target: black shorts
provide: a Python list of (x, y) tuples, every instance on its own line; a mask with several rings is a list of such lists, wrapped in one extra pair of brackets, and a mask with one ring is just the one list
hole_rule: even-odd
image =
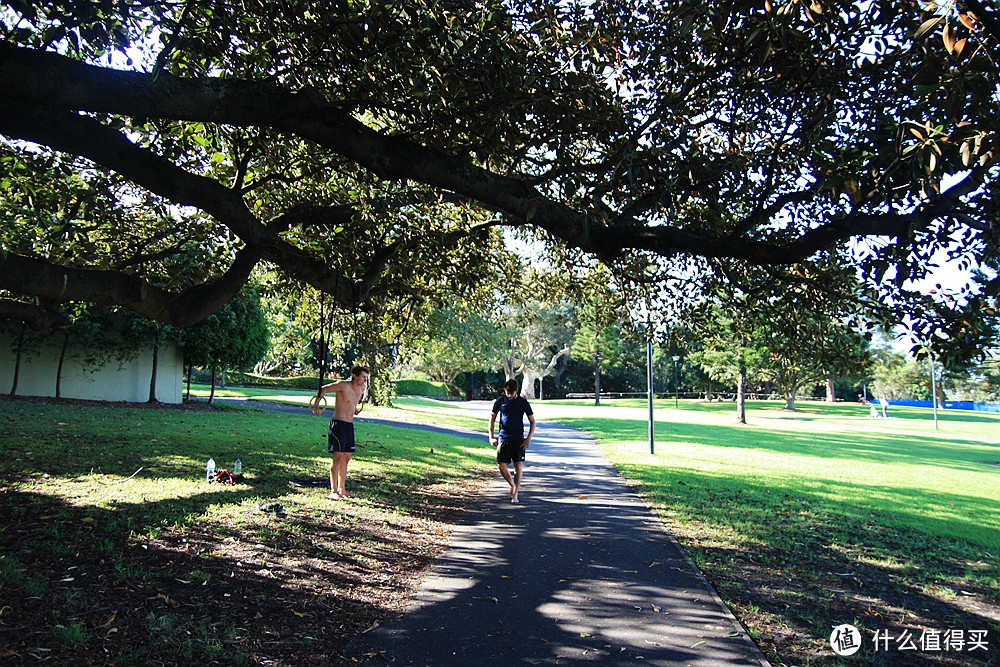
[(356, 451), (355, 444), (354, 423), (336, 419), (332, 419), (329, 425), (328, 434), (328, 453), (341, 452), (352, 453)]
[(497, 449), (497, 463), (501, 463), (505, 464), (513, 462), (523, 462), (525, 459), (525, 450), (522, 446), (524, 442), (522, 437), (517, 439), (500, 439)]

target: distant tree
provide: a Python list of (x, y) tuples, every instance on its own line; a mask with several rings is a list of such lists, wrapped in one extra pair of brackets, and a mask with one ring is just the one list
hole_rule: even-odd
[(718, 303), (705, 304), (699, 310), (698, 317), (692, 320), (693, 326), (699, 333), (701, 348), (689, 356), (690, 361), (700, 366), (711, 379), (736, 388), (737, 423), (746, 424), (745, 400), (748, 383), (763, 377), (766, 371), (768, 354), (764, 344), (764, 338), (742, 295), (736, 297), (736, 307), (724, 308)]
[(575, 326), (575, 306), (567, 299), (566, 278), (562, 271), (549, 267), (543, 270), (524, 266), (515, 258), (508, 256), (502, 260), (508, 262), (502, 279), (493, 283), (495, 307), (492, 316), (498, 329), (507, 332), (507, 340), (496, 362), (508, 380), (521, 376), (521, 393), (528, 398), (536, 398), (535, 383), (555, 373), (560, 360), (569, 354)]
[(567, 304), (563, 304), (563, 311), (555, 309), (552, 305), (529, 300), (523, 307), (517, 318), (518, 328), (509, 341), (509, 346), (501, 361), (507, 378), (512, 379), (521, 374), (521, 394), (528, 398), (536, 398), (535, 382), (551, 375), (557, 366), (559, 359), (570, 352), (571, 330), (567, 327), (568, 317), (566, 312)]
[(621, 332), (610, 320), (610, 315), (600, 304), (593, 300), (582, 305), (578, 312), (579, 327), (574, 335), (571, 352), (572, 356), (591, 365), (593, 369), (595, 405), (600, 405), (601, 382), (601, 372), (614, 367), (620, 363), (619, 354), (620, 350)]
[(872, 396), (892, 399), (931, 400), (931, 384), (926, 363), (919, 363), (915, 360), (886, 346), (880, 346), (873, 349), (875, 361), (872, 369), (873, 381)]
[(868, 341), (851, 327), (835, 321), (821, 313), (812, 312), (810, 304), (802, 300), (773, 303), (772, 317), (762, 322), (759, 331), (763, 337), (761, 343), (767, 351), (765, 375), (785, 398), (787, 410), (795, 409), (795, 400), (801, 389), (830, 379), (831, 386), (833, 377), (857, 377), (866, 370), (870, 362)]
[(511, 332), (497, 326), (489, 315), (477, 311), (476, 304), (461, 302), (456, 300), (434, 309), (423, 319), (423, 326), (407, 346), (407, 354), (414, 356), (410, 366), (432, 380), (443, 382), (453, 390), (455, 378), (465, 371), (495, 368), (497, 359), (502, 355)]
[(211, 369), (211, 388), (209, 402), (214, 400), (217, 371), (222, 370), (251, 367), (266, 354), (269, 342), (268, 325), (260, 306), (259, 296), (251, 289), (239, 294), (236, 299), (194, 326), (183, 330), (182, 341), (185, 364)]

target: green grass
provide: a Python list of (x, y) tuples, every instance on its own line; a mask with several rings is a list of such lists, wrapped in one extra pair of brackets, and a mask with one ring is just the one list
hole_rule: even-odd
[[(937, 431), (929, 410), (890, 408), (890, 419), (869, 419), (867, 409), (851, 404), (802, 403), (794, 413), (766, 401), (748, 403), (748, 425), (736, 425), (733, 403), (657, 401), (655, 454), (649, 454), (647, 408), (643, 400), (616, 400), (595, 408), (589, 401), (547, 401), (534, 404), (537, 419), (563, 422), (590, 432), (633, 487), (647, 499), (775, 664), (826, 664), (830, 625), (848, 621), (875, 630), (891, 622), (910, 627), (986, 627), (1000, 638), (1000, 440), (1000, 415), (942, 410)], [(307, 414), (310, 392), (228, 389), (227, 394), (301, 405), (302, 415), (221, 406), (212, 411), (84, 406), (0, 400), (0, 499), (6, 522), (0, 525), (0, 586), (31, 601), (75, 585), (76, 573), (47, 578), (34, 567), (35, 561), (70, 562), (84, 551), (107, 564), (127, 587), (160, 582), (199, 587), (215, 585), (209, 559), (227, 558), (229, 540), (245, 537), (277, 553), (292, 548), (327, 558), (365, 559), (366, 521), (393, 522), (420, 515), (426, 502), (495, 469), (484, 442), (489, 410), (473, 411), (448, 401), (402, 397), (393, 408), (366, 406), (361, 416), (451, 426), (475, 432), (469, 439), (358, 421), (359, 452), (351, 463), (348, 483), (357, 500), (331, 504), (322, 490), (303, 492), (288, 485), (290, 478), (325, 478), (330, 463), (325, 444), (326, 419)], [(239, 632), (220, 622), (197, 629), (170, 609), (152, 609), (141, 621), (175, 654), (203, 659), (238, 641)], [(207, 527), (220, 546), (191, 560), (175, 559), (152, 568), (129, 554), (165, 534)], [(101, 626), (81, 626), (74, 618), (101, 603), (80, 587), (51, 613), (52, 642), (62, 646), (91, 645), (109, 631)], [(226, 488), (204, 482), (204, 463), (210, 455), (222, 469), (241, 457), (248, 483)], [(282, 503), (289, 515), (280, 524), (256, 509), (270, 503)], [(349, 539), (315, 540), (326, 526), (358, 533)], [(149, 657), (140, 646), (132, 658), (140, 661)], [(795, 636), (778, 643), (775, 633)]]
[[(833, 510), (857, 521), (879, 512), (893, 529), (924, 531), (930, 536), (963, 540), (994, 555), (1000, 555), (1000, 467), (989, 464), (1000, 462), (1000, 416), (950, 411), (939, 419), (941, 431), (928, 430), (927, 410), (897, 408), (890, 420), (870, 419), (856, 406), (813, 404), (790, 414), (773, 404), (754, 404), (748, 415), (749, 426), (736, 425), (731, 403), (726, 411), (712, 404), (692, 404), (677, 412), (670, 408), (658, 407), (654, 456), (648, 454), (648, 423), (644, 409), (614, 404), (607, 419), (600, 410), (594, 417), (556, 416), (557, 421), (588, 431), (600, 441), (611, 459), (632, 479), (655, 490), (654, 501), (671, 503), (676, 509), (701, 505), (714, 494), (746, 494), (742, 502), (728, 503), (725, 510), (737, 516), (778, 510), (780, 505), (766, 502), (768, 493), (789, 496), (811, 506)], [(751, 521), (746, 539), (759, 535), (759, 521)]]
[[(60, 497), (69, 505), (121, 510), (128, 503), (129, 512), (118, 512), (134, 531), (149, 532), (162, 525), (185, 525), (233, 512), (233, 507), (286, 498), (290, 479), (328, 476), (330, 458), (326, 448), (326, 418), (310, 416), (303, 408), (303, 416), (223, 407), (211, 412), (2, 402), (4, 455), (0, 461), (0, 478), (15, 479), (21, 489), (37, 488)], [(357, 422), (358, 453), (351, 464), (349, 481), (356, 482), (361, 497), (376, 498), (397, 495), (406, 503), (404, 490), (418, 479), (423, 484), (446, 483), (464, 479), (472, 468), (485, 469), (490, 459), (479, 441), (382, 425)], [(204, 477), (205, 461), (211, 456), (219, 469), (231, 469), (237, 456), (243, 461), (246, 484), (230, 487), (206, 484)], [(66, 529), (58, 524), (44, 527), (57, 543)]]
[[(798, 659), (821, 646), (832, 622), (854, 622), (874, 630), (892, 622), (991, 629), (994, 645), (1000, 637), (1000, 415), (955, 411), (940, 412), (936, 431), (930, 410), (890, 408), (890, 419), (871, 419), (862, 405), (807, 403), (786, 412), (778, 402), (748, 402), (747, 425), (736, 424), (734, 404), (685, 401), (675, 410), (673, 400), (655, 403), (654, 454), (649, 453), (647, 403), (640, 400), (603, 401), (599, 409), (585, 401), (545, 402), (535, 414), (590, 432), (621, 473), (648, 500), (754, 635), (776, 625), (788, 632), (812, 633), (813, 643), (802, 646)], [(959, 613), (968, 604), (988, 610), (980, 615)], [(780, 650), (788, 657), (796, 642), (787, 642)]]
[[(304, 406), (301, 415), (219, 405), (214, 410), (102, 406), (10, 400), (0, 401), (0, 571), (7, 625), (34, 608), (34, 627), (47, 622), (50, 644), (41, 649), (106, 651), (109, 660), (132, 664), (161, 660), (166, 654), (211, 660), (222, 650), (226, 662), (245, 662), (233, 630), (221, 622), (205, 624), (188, 615), (172, 630), (170, 610), (159, 610), (155, 591), (178, 586), (199, 591), (219, 590), (230, 571), (224, 563), (272, 552), (307, 564), (313, 557), (370, 559), (383, 545), (370, 545), (372, 526), (406, 526), (429, 523), (430, 504), (492, 474), (496, 466), (482, 438), (466, 438), (373, 423), (356, 423), (358, 450), (350, 465), (347, 483), (353, 501), (330, 502), (327, 488), (290, 485), (291, 480), (327, 480), (330, 462), (326, 441), (328, 418), (312, 416)], [(118, 590), (154, 591), (137, 595), (151, 611), (116, 609), (98, 616), (107, 582), (118, 582)], [(205, 461), (213, 456), (219, 468), (231, 468), (237, 456), (243, 461), (245, 483), (229, 487), (205, 482)], [(125, 633), (107, 634), (121, 623), (135, 624), (149, 635), (138, 643), (116, 644)], [(141, 614), (106, 627), (96, 624), (113, 613), (125, 614)], [(281, 505), (281, 519), (262, 508)], [(65, 593), (65, 601), (54, 605), (46, 600)], [(172, 557), (164, 544), (182, 546)], [(407, 551), (385, 544), (386, 554)], [(316, 596), (290, 590), (289, 596)]]

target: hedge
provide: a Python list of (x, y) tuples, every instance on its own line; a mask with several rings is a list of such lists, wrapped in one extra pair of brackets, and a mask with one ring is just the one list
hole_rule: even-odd
[(405, 395), (440, 397), (448, 396), (448, 389), (444, 383), (415, 379), (401, 379), (396, 381), (396, 395)]

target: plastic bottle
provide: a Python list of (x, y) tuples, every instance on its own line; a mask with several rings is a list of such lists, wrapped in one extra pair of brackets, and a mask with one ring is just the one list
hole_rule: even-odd
[(242, 463), (240, 458), (235, 459), (234, 468), (234, 474), (238, 475), (242, 473)]
[(212, 481), (215, 476), (215, 463), (214, 458), (209, 458), (206, 465), (206, 481)]

